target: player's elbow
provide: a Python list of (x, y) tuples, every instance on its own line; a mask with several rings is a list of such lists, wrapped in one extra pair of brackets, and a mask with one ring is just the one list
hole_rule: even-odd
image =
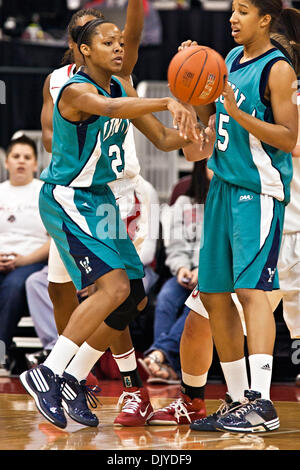
[(280, 149), (284, 151), (286, 153), (292, 153), (294, 150), (297, 144), (298, 137), (298, 133), (295, 131), (290, 129), (289, 128), (288, 133), (285, 139), (283, 139), (281, 148)]
[(299, 144), (293, 149), (292, 154), (292, 156), (295, 157), (299, 158), (300, 156), (300, 144)]
[(194, 144), (190, 144), (184, 147), (183, 148), (183, 152), (186, 160), (192, 162), (194, 162), (199, 160), (202, 158), (201, 153), (200, 149), (199, 151), (199, 146)]
[(295, 148), (297, 143), (297, 139), (291, 138), (292, 139), (287, 139), (283, 144), (281, 150), (282, 150), (286, 153), (291, 153), (293, 152)]
[(163, 128), (159, 128), (161, 129), (157, 129), (157, 131), (155, 135), (151, 140), (154, 146), (159, 150), (166, 152), (173, 150), (170, 146), (167, 139), (166, 135)]
[(51, 135), (43, 134), (42, 139), (43, 145), (45, 149), (48, 153), (51, 153), (52, 149), (52, 132)]
[(197, 152), (190, 152), (192, 151), (186, 152), (183, 150), (184, 154), (186, 160), (192, 162), (197, 161), (199, 158), (199, 156)]

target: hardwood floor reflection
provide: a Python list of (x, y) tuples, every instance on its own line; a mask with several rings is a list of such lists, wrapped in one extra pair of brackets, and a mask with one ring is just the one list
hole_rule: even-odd
[[(5, 450), (98, 450), (102, 449), (111, 450), (240, 450), (300, 450), (300, 403), (287, 401), (275, 402), (281, 421), (281, 428), (277, 431), (251, 435), (224, 433), (201, 433), (189, 430), (189, 426), (150, 426), (130, 428), (114, 427), (112, 423), (118, 412), (116, 409), (117, 397), (101, 397), (102, 407), (96, 411), (100, 421), (100, 425), (97, 429), (84, 427), (68, 419), (68, 427), (64, 430), (59, 429), (49, 423), (37, 412), (34, 402), (28, 395), (20, 394), (0, 394), (0, 424), (1, 428), (0, 449)], [(154, 408), (165, 406), (171, 402), (171, 398), (152, 397), (152, 401)], [(220, 403), (216, 400), (207, 400), (207, 407), (208, 413), (214, 412)]]

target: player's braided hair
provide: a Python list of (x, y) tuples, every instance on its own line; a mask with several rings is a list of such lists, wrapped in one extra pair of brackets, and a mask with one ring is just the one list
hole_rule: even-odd
[(284, 35), (288, 40), (292, 51), (289, 52), (289, 49), (287, 49), (292, 58), (292, 62), (294, 66), (297, 75), (300, 76), (300, 10), (293, 8), (287, 8), (283, 9), (278, 25), (278, 31)]
[[(72, 37), (71, 32), (74, 27), (76, 27), (77, 20), (80, 18), (87, 16), (94, 16), (96, 20), (97, 19), (104, 19), (104, 15), (102, 14), (100, 10), (93, 8), (88, 8), (86, 9), (82, 9), (73, 14), (68, 25), (67, 29), (68, 33), (68, 37)], [(65, 53), (62, 60), (62, 65), (65, 65), (74, 62), (74, 59), (73, 54), (71, 49), (68, 49)]]
[[(284, 35), (280, 33), (271, 33), (271, 40), (272, 44), (282, 52), (289, 60), (294, 68), (297, 75), (300, 75), (300, 71), (299, 48), (299, 44), (295, 44), (291, 41)], [(298, 52), (296, 51), (298, 47)]]

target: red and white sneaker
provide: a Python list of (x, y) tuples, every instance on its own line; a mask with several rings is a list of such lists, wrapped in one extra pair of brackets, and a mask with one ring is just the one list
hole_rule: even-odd
[(148, 421), (148, 425), (170, 425), (189, 424), (195, 420), (200, 419), (206, 417), (206, 409), (204, 400), (195, 397), (192, 401), (187, 395), (183, 395), (178, 399), (173, 402), (168, 406), (160, 409), (154, 412), (150, 417)]
[(99, 387), (100, 389), (100, 383), (97, 377), (91, 372), (90, 372), (87, 377), (86, 380), (86, 385), (90, 387)]
[(144, 388), (131, 387), (124, 390), (118, 401), (118, 406), (121, 410), (121, 411), (114, 421), (114, 425), (123, 426), (142, 426), (146, 424), (148, 419), (153, 412), (153, 409), (149, 399), (148, 391)]

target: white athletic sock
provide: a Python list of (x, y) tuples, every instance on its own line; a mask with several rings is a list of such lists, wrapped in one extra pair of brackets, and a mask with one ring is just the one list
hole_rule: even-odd
[(251, 390), (254, 390), (260, 392), (263, 399), (270, 400), (270, 390), (272, 373), (273, 357), (272, 355), (264, 354), (254, 354), (249, 356), (249, 360), (251, 377)]
[(246, 365), (246, 361), (244, 356), (242, 359), (236, 361), (228, 362), (219, 362), (222, 368), (226, 383), (229, 395), (233, 401), (240, 401), (244, 396), (244, 391), (249, 389), (248, 379)]
[(182, 380), (184, 384), (189, 386), (192, 387), (201, 387), (205, 386), (207, 381), (207, 377), (208, 373), (196, 376), (197, 375), (192, 375), (188, 374), (183, 371), (182, 372)]
[(76, 354), (80, 347), (72, 341), (66, 337), (61, 334), (58, 339), (51, 352), (43, 364), (53, 371), (56, 375), (62, 375), (65, 369), (72, 358)]
[(137, 367), (137, 365), (135, 353), (135, 349), (133, 347), (132, 349), (125, 353), (118, 355), (116, 355), (112, 354), (113, 357), (117, 364), (119, 368), (120, 372), (127, 372), (135, 370)]
[(75, 356), (66, 369), (65, 372), (75, 377), (79, 382), (87, 377), (87, 376), (97, 361), (105, 352), (99, 351), (93, 348), (86, 342), (84, 342), (79, 349)]

